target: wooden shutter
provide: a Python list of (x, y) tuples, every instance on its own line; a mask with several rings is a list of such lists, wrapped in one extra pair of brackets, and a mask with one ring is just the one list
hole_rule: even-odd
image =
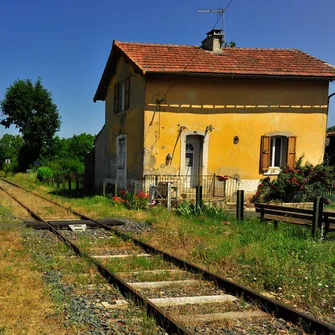
[(288, 137), (288, 148), (287, 165), (290, 167), (294, 167), (295, 163), (296, 155), (296, 138), (295, 136), (292, 136)]
[(124, 86), (125, 88), (125, 104), (124, 108), (125, 110), (129, 109), (130, 105), (130, 76), (128, 76), (125, 80)]
[(114, 86), (114, 113), (118, 113), (119, 111), (119, 83), (116, 83)]
[(261, 139), (261, 154), (260, 165), (261, 171), (265, 171), (269, 169), (270, 165), (270, 149), (271, 137), (269, 136), (262, 136)]

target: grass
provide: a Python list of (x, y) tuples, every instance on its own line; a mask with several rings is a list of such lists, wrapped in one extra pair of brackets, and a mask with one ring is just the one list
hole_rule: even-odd
[[(159, 248), (204, 267), (224, 277), (263, 293), (267, 293), (277, 300), (287, 303), (296, 308), (307, 311), (329, 323), (335, 324), (335, 232), (329, 233), (327, 240), (320, 242), (312, 239), (310, 228), (281, 223), (278, 230), (274, 230), (272, 223), (260, 223), (258, 219), (247, 220), (239, 222), (221, 212), (216, 214), (211, 211), (194, 216), (190, 215), (180, 216), (163, 208), (156, 207), (149, 211), (131, 211), (119, 206), (113, 206), (110, 199), (98, 196), (66, 199), (52, 195), (56, 200), (68, 205), (85, 214), (96, 218), (111, 217), (126, 217), (131, 218), (149, 223), (152, 227), (151, 231), (142, 234), (139, 238)], [(150, 258), (141, 259), (135, 257), (131, 260), (118, 260), (108, 261), (110, 266), (116, 271), (127, 271), (137, 264), (151, 269), (159, 267), (159, 262), (155, 265)], [(31, 186), (31, 176), (19, 175), (12, 179), (23, 185), (36, 188), (36, 185)], [(52, 192), (50, 188), (40, 186), (39, 192)]]
[(24, 237), (21, 235), (19, 226), (4, 208), (0, 206), (0, 238), (1, 242), (0, 247), (0, 281), (1, 293), (0, 302), (1, 306), (0, 321), (0, 333), (8, 335), (17, 334), (65, 334), (65, 330), (61, 325), (61, 317), (56, 311), (55, 306), (48, 294), (46, 286), (43, 282), (40, 274), (34, 270), (34, 265), (27, 254), (24, 243)]

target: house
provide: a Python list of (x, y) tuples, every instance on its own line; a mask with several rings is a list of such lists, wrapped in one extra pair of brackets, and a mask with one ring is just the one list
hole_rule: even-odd
[(313, 164), (322, 163), (325, 146), (329, 81), (335, 80), (335, 69), (325, 62), (296, 49), (221, 48), (223, 35), (221, 30), (214, 29), (208, 33), (201, 47), (194, 46), (153, 44), (114, 41), (113, 45), (93, 101), (105, 101), (105, 125), (95, 142), (95, 187), (100, 191), (103, 181), (117, 182), (119, 187), (129, 187), (135, 182), (138, 187), (147, 190), (149, 185), (172, 180), (181, 197), (187, 198), (186, 189), (192, 190), (195, 186), (202, 185), (203, 191), (214, 196), (226, 196), (229, 187), (235, 192), (237, 187), (251, 193), (255, 191), (260, 179), (266, 176), (276, 176), (286, 164), (293, 165), (296, 158), (302, 155)]

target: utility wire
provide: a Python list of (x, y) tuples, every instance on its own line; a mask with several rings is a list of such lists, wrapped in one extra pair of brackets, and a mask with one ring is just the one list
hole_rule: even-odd
[[(190, 60), (184, 67), (182, 70), (183, 73), (185, 69), (190, 65), (201, 49), (201, 47), (198, 47), (198, 48)], [(176, 80), (170, 87), (167, 91), (163, 97), (163, 100), (165, 100), (167, 95), (176, 84), (177, 82)]]
[(217, 20), (212, 29), (214, 29), (217, 24), (223, 16), (223, 11), (219, 16), (218, 20)]
[(234, 0), (230, 0), (230, 1), (224, 10), (225, 13), (226, 11), (232, 2)]

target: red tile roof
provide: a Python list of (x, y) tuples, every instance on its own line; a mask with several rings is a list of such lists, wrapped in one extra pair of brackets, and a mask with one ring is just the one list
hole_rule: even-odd
[(104, 100), (105, 90), (115, 69), (113, 54), (123, 54), (139, 70), (144, 74), (149, 73), (156, 73), (216, 75), (255, 76), (286, 76), (312, 78), (321, 78), (330, 80), (335, 79), (335, 67), (328, 64), (308, 54), (296, 49), (272, 49), (250, 48), (223, 48), (221, 53), (213, 53), (196, 46), (175, 45), (165, 44), (152, 44), (114, 41), (112, 50), (95, 96), (93, 101), (100, 100)]
[(319, 77), (328, 77), (335, 78), (335, 68), (316, 58), (296, 49), (223, 48), (221, 53), (215, 53), (206, 51), (200, 47), (179, 45), (149, 44), (126, 42), (118, 42), (116, 41), (114, 45), (118, 48), (145, 73), (149, 72), (178, 73), (204, 73), (250, 75), (261, 75)]

